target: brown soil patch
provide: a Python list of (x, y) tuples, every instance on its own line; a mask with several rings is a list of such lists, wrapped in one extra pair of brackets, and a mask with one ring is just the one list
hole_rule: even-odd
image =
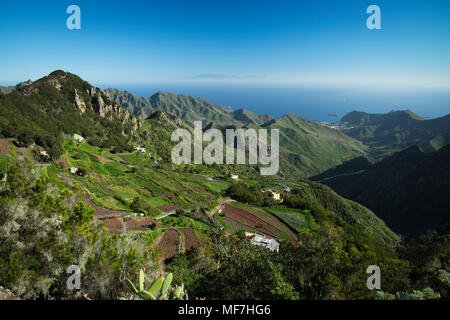
[(162, 249), (164, 254), (164, 260), (167, 260), (173, 257), (178, 251), (180, 238), (176, 230), (174, 229), (170, 229), (164, 233), (161, 238), (157, 246), (157, 247)]
[(105, 218), (98, 220), (102, 223), (105, 223), (108, 230), (113, 233), (120, 234), (124, 233), (124, 224), (122, 219), (120, 218)]
[(165, 213), (165, 212), (169, 212), (174, 210), (178, 210), (179, 208), (171, 204), (164, 204), (166, 205), (162, 205), (157, 208), (159, 209)]
[(71, 168), (71, 167), (67, 161), (67, 159), (65, 158), (61, 158), (57, 160), (56, 163), (58, 166), (59, 167), (67, 169)]
[(191, 249), (192, 248), (198, 248), (199, 244), (197, 239), (194, 234), (192, 229), (190, 228), (186, 228), (188, 229), (181, 229), (184, 235), (184, 246), (186, 251)]
[(145, 231), (145, 227), (140, 223), (133, 218), (124, 218), (126, 229), (128, 231)]
[(88, 195), (85, 195), (85, 197), (84, 201), (86, 205), (90, 205), (91, 206), (95, 209), (94, 216), (94, 217), (99, 218), (112, 217), (116, 217), (124, 214), (127, 212), (122, 211), (114, 210), (103, 207), (96, 205)]
[(105, 157), (99, 155), (93, 154), (96, 158), (97, 157), (102, 164), (105, 163), (115, 162), (113, 160), (105, 158)]
[(225, 204), (223, 212), (226, 216), (232, 219), (242, 223), (252, 228), (268, 235), (274, 238), (280, 238), (271, 232), (268, 228), (270, 225), (264, 221), (250, 213), (242, 209), (232, 206), (228, 204)]
[(160, 226), (164, 224), (161, 222), (148, 217), (127, 217), (123, 219), (123, 220), (125, 224), (127, 232), (128, 231), (145, 231), (147, 225), (151, 225), (154, 224)]
[(152, 196), (153, 194), (151, 191), (144, 187), (141, 187), (140, 190), (149, 195)]
[(11, 143), (12, 139), (0, 139), (0, 155), (9, 155), (10, 153), (11, 146), (10, 141)]

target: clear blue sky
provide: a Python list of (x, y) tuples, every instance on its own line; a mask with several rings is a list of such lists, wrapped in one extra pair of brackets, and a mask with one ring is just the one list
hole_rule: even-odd
[[(409, 84), (450, 87), (450, 0), (409, 1), (395, 0), (276, 1), (218, 0), (200, 1), (186, 0), (132, 1), (60, 1), (3, 1), (0, 8), (0, 83), (13, 83), (28, 79), (34, 80), (56, 69), (62, 69), (76, 74), (93, 83), (141, 83), (181, 81), (278, 82)], [(366, 26), (366, 9), (371, 3), (381, 7), (382, 30), (368, 30)], [(66, 9), (71, 3), (81, 7), (81, 30), (67, 30), (66, 25)]]

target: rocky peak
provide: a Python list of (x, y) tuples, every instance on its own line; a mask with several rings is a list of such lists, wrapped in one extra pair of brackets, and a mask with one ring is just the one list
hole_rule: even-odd
[(80, 109), (81, 113), (84, 113), (86, 110), (86, 105), (83, 100), (79, 97), (77, 90), (78, 89), (74, 89), (75, 93), (74, 97), (75, 99), (75, 103), (78, 109)]

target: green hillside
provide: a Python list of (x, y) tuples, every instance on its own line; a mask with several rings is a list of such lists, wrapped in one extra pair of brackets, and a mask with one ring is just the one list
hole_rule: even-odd
[(371, 162), (364, 158), (356, 159), (321, 174), (312, 178), (329, 186), (341, 195), (347, 198), (352, 199), (368, 207), (384, 220), (390, 228), (402, 234), (418, 235), (427, 229), (432, 229), (445, 232), (445, 227), (449, 221), (447, 209), (450, 205), (449, 198), (445, 195), (450, 186), (450, 144), (434, 152), (425, 153), (417, 146), (411, 147), (386, 158), (376, 163)]
[(289, 114), (277, 119), (269, 122), (263, 125), (264, 128), (273, 129), (279, 129), (280, 135), (280, 154), (281, 166), (286, 177), (295, 176), (307, 177), (321, 172), (340, 164), (344, 161), (357, 157), (366, 153), (367, 149), (362, 143), (337, 130), (329, 128), (316, 122), (312, 122), (299, 116), (293, 114)]
[(6, 137), (15, 137), (22, 146), (28, 146), (34, 142), (47, 150), (52, 158), (57, 159), (62, 153), (63, 134), (80, 134), (93, 144), (103, 147), (115, 146), (118, 152), (130, 147), (130, 143), (144, 140), (146, 136), (137, 131), (142, 127), (142, 121), (115, 103), (111, 102), (101, 89), (93, 87), (88, 83), (75, 75), (58, 70), (28, 85), (22, 87), (8, 94), (0, 96), (0, 134)]
[[(170, 110), (157, 110), (146, 118), (138, 117), (107, 97), (104, 92), (70, 73), (55, 71), (48, 76), (0, 97), (0, 211), (2, 215), (0, 222), (0, 251), (0, 284), (22, 298), (43, 299), (76, 299), (81, 297), (82, 291), (67, 291), (65, 267), (72, 264), (79, 265), (83, 276), (83, 292), (94, 299), (116, 299), (130, 296), (124, 277), (137, 282), (137, 271), (147, 272), (149, 280), (173, 271), (174, 283), (186, 285), (190, 295), (215, 299), (375, 299), (375, 293), (366, 288), (366, 266), (377, 264), (383, 269), (384, 291), (413, 290), (417, 282), (411, 274), (423, 274), (425, 261), (433, 261), (433, 269), (427, 269), (434, 288), (444, 288), (437, 281), (437, 270), (450, 268), (443, 257), (444, 244), (436, 242), (436, 255), (418, 262), (417, 268), (409, 262), (409, 254), (396, 235), (372, 211), (357, 203), (343, 198), (325, 185), (289, 176), (261, 176), (256, 165), (173, 165), (170, 156), (172, 131), (177, 128), (190, 128)], [(338, 131), (293, 115), (288, 115), (279, 119), (271, 119), (260, 126), (267, 128), (279, 128), (282, 133), (282, 157), (298, 152), (305, 163), (295, 171), (293, 162), (285, 169), (303, 176), (364, 152), (364, 145)], [(273, 251), (251, 242), (245, 231), (261, 234), (274, 240), (279, 246)], [(254, 126), (259, 116), (241, 111), (232, 114)], [(41, 153), (48, 148), (49, 157)], [(281, 196), (275, 200), (274, 192)], [(233, 180), (231, 174), (239, 175)]]
[(235, 111), (216, 104), (211, 103), (204, 99), (181, 95), (159, 92), (148, 98), (138, 97), (126, 91), (120, 91), (116, 89), (107, 89), (106, 92), (112, 99), (137, 115), (147, 116), (156, 110), (162, 110), (170, 112), (176, 115), (186, 123), (192, 125), (195, 120), (204, 120), (204, 130), (212, 127), (222, 129), (229, 127), (275, 128), (280, 130), (280, 171), (283, 176), (296, 178), (309, 176), (319, 173), (348, 160), (366, 153), (367, 149), (363, 144), (340, 132), (296, 115), (290, 114), (277, 119), (266, 115), (260, 115), (241, 109)]
[(378, 160), (399, 151), (412, 146), (417, 145), (426, 152), (436, 151), (445, 145), (450, 143), (450, 115), (434, 119), (427, 120), (415, 114), (409, 110), (403, 111), (394, 111), (384, 114), (371, 114), (355, 111), (348, 114), (341, 119), (340, 124), (345, 128), (343, 132), (363, 142), (369, 147), (371, 156)]

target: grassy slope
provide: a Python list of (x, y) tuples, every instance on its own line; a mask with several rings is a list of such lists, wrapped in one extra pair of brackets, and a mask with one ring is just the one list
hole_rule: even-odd
[(241, 109), (234, 111), (225, 107), (211, 103), (204, 99), (159, 92), (149, 98), (140, 98), (128, 92), (123, 92), (116, 89), (106, 89), (107, 94), (115, 101), (123, 105), (136, 114), (146, 116), (157, 110), (164, 110), (173, 113), (185, 122), (192, 125), (194, 120), (204, 120), (204, 128), (217, 127), (222, 129), (226, 126), (239, 127), (249, 127), (257, 129), (261, 127), (279, 129), (280, 133), (281, 161), (281, 170), (285, 177), (306, 177), (319, 173), (350, 159), (366, 153), (366, 147), (358, 141), (340, 132), (292, 114), (287, 115), (279, 119), (264, 115), (260, 115)]
[(393, 245), (398, 242), (399, 238), (398, 235), (388, 228), (384, 222), (369, 209), (353, 201), (341, 197), (328, 187), (316, 182), (305, 181), (295, 186), (300, 189), (301, 198), (316, 202), (326, 210), (333, 213), (358, 230), (362, 233), (380, 241)]
[(287, 176), (292, 175), (305, 177), (313, 175), (335, 166), (343, 162), (364, 154), (368, 150), (362, 143), (338, 131), (308, 120), (293, 114), (289, 114), (266, 124), (267, 128), (279, 129), (280, 135), (280, 154), (281, 165), (284, 171)]
[(418, 234), (429, 228), (443, 231), (448, 218), (446, 208), (450, 207), (446, 193), (450, 186), (450, 146), (444, 147), (435, 152), (425, 153), (416, 146), (414, 146), (386, 158), (376, 163), (362, 162), (358, 164), (350, 163), (328, 171), (314, 178), (331, 187), (343, 196), (353, 199), (370, 208), (388, 224), (395, 231), (406, 234)]
[(380, 160), (394, 153), (414, 145), (418, 145), (426, 152), (436, 151), (437, 150), (450, 142), (450, 115), (434, 119), (426, 120), (408, 110), (403, 111), (395, 111), (385, 114), (370, 114), (362, 112), (352, 112), (343, 117), (341, 122), (346, 124), (351, 129), (345, 129), (345, 133), (363, 142), (370, 147), (370, 152), (375, 160)]
[[(137, 152), (120, 154), (120, 161), (106, 149), (95, 147), (88, 144), (77, 144), (69, 138), (64, 142), (64, 156), (70, 165), (86, 169), (87, 175), (82, 177), (71, 174), (68, 169), (63, 169), (53, 165), (41, 168), (40, 173), (63, 187), (63, 183), (78, 184), (88, 191), (91, 197), (97, 205), (117, 210), (131, 211), (130, 204), (135, 197), (139, 196), (152, 206), (157, 206), (167, 203), (173, 204), (184, 209), (215, 208), (217, 204), (217, 199), (222, 196), (225, 189), (233, 183), (243, 183), (224, 179), (219, 176), (210, 181), (204, 172), (192, 173), (187, 170), (169, 169), (160, 164), (155, 164), (151, 157)], [(301, 189), (301, 196), (324, 208), (330, 216), (340, 217), (347, 223), (366, 235), (392, 245), (398, 240), (397, 236), (387, 228), (385, 224), (368, 209), (354, 202), (341, 198), (330, 189), (320, 184), (306, 181), (294, 186)], [(274, 232), (284, 238), (305, 228), (312, 228), (314, 219), (307, 221), (308, 212), (279, 206), (263, 208), (252, 205), (236, 204), (272, 225), (276, 226)], [(171, 225), (177, 226), (185, 223), (186, 217), (179, 221), (175, 218), (168, 220)], [(251, 181), (258, 183), (257, 175), (253, 175)], [(112, 162), (99, 161), (98, 155)], [(264, 185), (271, 185), (271, 181), (266, 180)], [(232, 229), (240, 229), (244, 226), (236, 226)], [(242, 176), (243, 181), (247, 180), (246, 176)], [(272, 180), (272, 187), (277, 184)], [(136, 172), (129, 170), (134, 167)], [(3, 160), (2, 167), (6, 166)]]

